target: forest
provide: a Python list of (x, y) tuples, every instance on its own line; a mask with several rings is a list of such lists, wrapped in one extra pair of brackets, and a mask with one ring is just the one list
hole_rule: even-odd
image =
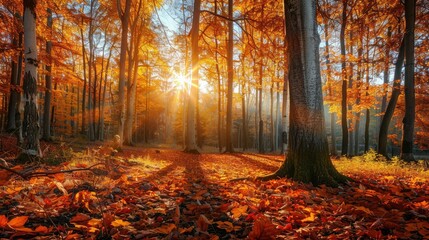
[(0, 0), (0, 238), (11, 239), (380, 239), (424, 239), (429, 237), (429, 48), (429, 0), (365, 0), (163, 0), (78, 0), (72, 1)]

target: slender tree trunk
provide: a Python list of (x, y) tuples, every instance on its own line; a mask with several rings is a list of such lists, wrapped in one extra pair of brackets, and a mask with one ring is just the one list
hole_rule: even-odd
[(343, 7), (342, 10), (342, 20), (340, 34), (341, 61), (342, 62), (341, 66), (342, 74), (342, 91), (341, 112), (342, 134), (342, 148), (341, 155), (346, 155), (348, 152), (348, 135), (347, 112), (347, 79), (346, 61), (345, 32), (347, 21), (347, 8), (348, 0), (342, 0)]
[(38, 59), (36, 39), (36, 8), (37, 0), (23, 0), (24, 12), (24, 51), (25, 63), (23, 89), (23, 94), (21, 107), (23, 107), (24, 116), (23, 118), (22, 129), (24, 141), (22, 153), (29, 156), (34, 156), (41, 157), (41, 152), (39, 140), (39, 128), (40, 130), (39, 121), (38, 105), (37, 86), (37, 73)]
[(275, 145), (274, 122), (274, 86), (274, 82), (271, 83), (270, 92), (270, 123), (271, 127), (270, 132), (271, 139), (270, 146), (271, 151), (274, 152), (275, 150)]
[[(85, 134), (86, 124), (86, 113), (87, 115), (86, 106), (86, 95), (87, 83), (86, 64), (86, 53), (84, 39), (83, 30), (81, 27), (80, 31), (82, 48), (83, 71), (83, 77), (84, 83), (83, 87), (82, 100), (81, 108), (82, 110), (82, 114), (81, 119), (82, 117), (81, 123), (82, 121), (82, 126), (81, 133), (84, 134)], [(82, 19), (82, 25), (83, 23), (83, 17)]]
[[(367, 61), (366, 68), (366, 93), (365, 93), (368, 98), (369, 95), (369, 87), (370, 83), (369, 82), (370, 78), (369, 73), (369, 54), (370, 50), (369, 41), (369, 27), (367, 30), (366, 49), (367, 47), (366, 56), (366, 63)], [(368, 152), (369, 150), (369, 141), (370, 141), (369, 137), (370, 117), (370, 109), (368, 108), (366, 110), (365, 131), (365, 134), (364, 132), (365, 138), (365, 152)]]
[(404, 41), (403, 39), (400, 47), (399, 52), (395, 66), (395, 70), (394, 75), (392, 91), (391, 96), (381, 122), (379, 133), (378, 144), (378, 153), (386, 157), (388, 156), (387, 149), (387, 138), (389, 126), (395, 110), (397, 101), (400, 94), (401, 80), (401, 73), (404, 60), (405, 50)]
[(120, 138), (120, 145), (122, 146), (124, 136), (125, 118), (125, 86), (126, 78), (125, 74), (126, 68), (126, 54), (128, 46), (128, 30), (129, 18), (130, 14), (131, 0), (125, 0), (125, 8), (126, 9), (122, 10), (121, 5), (121, 1), (117, 0), (118, 12), (121, 22), (121, 27), (122, 31), (121, 36), (120, 59), (119, 68), (119, 82), (118, 86), (119, 96), (118, 104), (119, 122), (118, 134)]
[(228, 79), (227, 83), (228, 87), (227, 102), (226, 128), (226, 147), (225, 151), (230, 153), (234, 151), (232, 140), (232, 119), (233, 87), (233, 31), (233, 23), (231, 20), (233, 16), (233, 0), (228, 0), (228, 16), (230, 20), (228, 22), (228, 30), (227, 53), (227, 71)]
[(185, 152), (198, 153), (196, 142), (196, 123), (195, 125), (196, 117), (196, 97), (198, 89), (198, 86), (194, 85), (198, 82), (199, 74), (199, 45), (198, 47), (199, 33), (200, 10), (201, 0), (194, 0), (194, 8), (192, 24), (191, 39), (191, 49), (192, 55), (191, 57), (192, 67), (191, 77), (192, 79), (190, 88), (190, 92), (188, 97), (187, 118), (186, 130), (187, 134), (185, 146)]
[[(351, 104), (347, 104), (347, 108), (350, 113), (351, 113), (348, 119), (349, 132), (348, 134), (349, 138), (348, 143), (348, 150), (349, 156), (353, 156), (355, 155), (354, 148), (354, 139), (355, 141), (354, 135), (353, 128), (354, 130), (353, 121), (354, 114), (353, 111), (352, 106)], [(349, 60), (349, 64), (348, 83), (348, 89), (353, 90), (354, 66), (353, 60)], [(353, 33), (354, 32), (350, 31), (349, 36), (349, 55), (353, 55), (354, 50), (353, 41)]]
[[(357, 48), (358, 55), (357, 74), (356, 85), (357, 93), (355, 105), (359, 107), (360, 106), (361, 98), (362, 73), (362, 63), (363, 47), (362, 45), (363, 37), (364, 36), (360, 35), (358, 41), (358, 50)], [(359, 154), (359, 150), (360, 122), (360, 118), (361, 112), (358, 108), (356, 111), (356, 116), (354, 134), (354, 153), (358, 155)], [(360, 24), (361, 28), (364, 28), (363, 24)]]
[(415, 22), (415, 8), (416, 0), (405, 0), (405, 16), (406, 22), (405, 45), (405, 79), (404, 84), (405, 90), (405, 115), (403, 119), (403, 132), (402, 136), (401, 157), (403, 160), (408, 162), (415, 161), (413, 153), (414, 143), (414, 133), (415, 111), (415, 90), (414, 67), (414, 54), (415, 38), (414, 34)]
[[(52, 85), (52, 58), (51, 54), (52, 48), (52, 41), (50, 40), (51, 36), (49, 36), (49, 38), (46, 43), (46, 52), (48, 60), (47, 60), (45, 80), (45, 88), (46, 86), (44, 103), (43, 126), (43, 139), (45, 140), (49, 140), (51, 139), (51, 135), (50, 131), (51, 127), (50, 121), (51, 107)], [(52, 10), (48, 8), (47, 10), (48, 14), (47, 21), (47, 26), (50, 32), (50, 35), (52, 35), (52, 27), (53, 23), (52, 16)]]
[[(11, 88), (9, 100), (8, 104), (7, 131), (13, 131), (17, 130), (17, 126), (16, 122), (19, 121), (19, 113), (20, 93), (19, 89), (21, 83), (22, 61), (22, 57), (23, 53), (20, 49), (17, 56), (17, 61), (12, 60), (11, 79)], [(20, 31), (18, 39), (14, 38), (12, 44), (13, 45), (20, 48), (22, 47), (23, 35)], [(22, 142), (22, 136), (18, 136), (20, 142)]]
[[(330, 49), (329, 44), (330, 36), (328, 32), (329, 28), (328, 19), (324, 18), (325, 32), (324, 30), (325, 39), (325, 43), (326, 65), (326, 73), (327, 79), (328, 93), (330, 97), (333, 97), (332, 81), (331, 76), (332, 70), (331, 72), (330, 53)], [(330, 114), (330, 124), (331, 146), (330, 153), (333, 157), (337, 155), (336, 145), (335, 122), (336, 122), (335, 117), (335, 113), (333, 112), (331, 113)]]

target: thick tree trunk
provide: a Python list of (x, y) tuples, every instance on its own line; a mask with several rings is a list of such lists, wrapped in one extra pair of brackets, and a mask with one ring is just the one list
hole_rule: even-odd
[(234, 72), (233, 65), (233, 23), (231, 20), (233, 16), (233, 0), (228, 0), (228, 16), (230, 19), (228, 22), (228, 31), (227, 54), (227, 71), (228, 79), (227, 83), (228, 87), (227, 102), (226, 128), (226, 147), (225, 152), (230, 153), (234, 151), (232, 140), (232, 114), (233, 92), (233, 70)]
[(395, 69), (393, 83), (391, 96), (381, 122), (379, 133), (378, 146), (378, 153), (386, 157), (388, 156), (387, 149), (387, 139), (390, 122), (393, 116), (397, 101), (400, 94), (401, 80), (401, 73), (404, 60), (405, 51), (404, 40), (403, 40), (400, 47), (399, 52), (395, 66)]
[(403, 160), (408, 162), (415, 161), (413, 153), (414, 143), (414, 133), (415, 111), (415, 91), (414, 68), (414, 52), (415, 38), (414, 34), (415, 22), (415, 8), (416, 0), (405, 0), (405, 15), (406, 23), (405, 46), (405, 79), (404, 84), (405, 90), (405, 115), (403, 119), (403, 131), (402, 136), (401, 157)]
[(342, 146), (341, 155), (346, 155), (348, 152), (348, 135), (347, 112), (347, 79), (346, 61), (345, 32), (347, 20), (347, 8), (348, 0), (342, 0), (343, 5), (342, 12), (342, 20), (340, 34), (341, 61), (342, 79), (342, 90), (341, 113), (342, 137)]
[(120, 145), (122, 146), (124, 134), (125, 120), (125, 86), (126, 78), (125, 74), (126, 68), (126, 54), (128, 46), (128, 30), (129, 18), (130, 14), (131, 0), (125, 0), (125, 8), (123, 12), (121, 6), (121, 1), (117, 0), (118, 12), (121, 22), (121, 27), (122, 31), (121, 36), (120, 59), (119, 70), (119, 84), (118, 88), (119, 96), (118, 103), (119, 123), (118, 134), (120, 138)]
[(275, 174), (263, 177), (261, 179), (267, 179), (286, 176), (298, 181), (306, 182), (310, 182), (316, 185), (321, 184), (325, 184), (331, 186), (337, 186), (339, 182), (343, 182), (347, 179), (337, 172), (329, 157), (328, 143), (325, 130), (323, 110), (323, 105), (319, 59), (319, 38), (317, 30), (316, 17), (316, 0), (285, 0), (286, 10), (286, 33), (288, 44), (288, 57), (295, 61), (289, 61), (290, 107), (290, 116), (289, 147), (287, 157), (284, 163)]
[[(45, 94), (44, 104), (43, 125), (43, 140), (51, 140), (51, 125), (50, 118), (51, 112), (52, 84), (52, 61), (51, 57), (52, 45), (52, 41), (50, 40), (51, 36), (49, 36), (49, 40), (47, 40), (46, 45), (46, 52), (48, 60), (46, 65), (45, 86), (46, 87)], [(48, 14), (47, 21), (47, 26), (50, 32), (50, 35), (52, 35), (52, 27), (53, 23), (52, 16), (52, 9), (47, 9)]]
[(40, 130), (39, 121), (38, 105), (37, 86), (37, 73), (38, 59), (36, 39), (36, 8), (37, 0), (23, 0), (24, 10), (24, 50), (25, 64), (23, 84), (23, 94), (21, 106), (23, 109), (24, 114), (22, 126), (22, 129), (24, 141), (22, 154), (39, 157), (41, 156), (41, 152), (39, 140), (39, 128)]
[(198, 82), (199, 74), (199, 47), (198, 43), (199, 37), (200, 6), (202, 1), (196, 0), (194, 2), (194, 8), (192, 24), (191, 37), (191, 53), (192, 51), (191, 60), (192, 66), (190, 91), (189, 95), (187, 99), (187, 114), (186, 135), (185, 152), (198, 153), (196, 142), (196, 123), (195, 125), (196, 117), (196, 97), (198, 89), (198, 86), (194, 85)]

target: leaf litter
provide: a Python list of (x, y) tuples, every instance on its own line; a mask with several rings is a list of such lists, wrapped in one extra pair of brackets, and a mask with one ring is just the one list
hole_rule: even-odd
[(236, 178), (263, 175), (276, 170), (283, 160), (281, 155), (263, 155), (247, 153), (225, 154), (189, 154), (174, 150), (126, 148), (124, 152), (113, 156), (103, 153), (76, 153), (71, 160), (56, 167), (43, 166), (44, 170), (68, 170), (78, 167), (85, 167), (100, 162), (104, 163), (90, 171), (71, 172), (32, 178), (28, 180), (13, 176), (3, 181), (0, 190), (0, 238), (69, 239), (422, 239), (429, 238), (429, 196), (428, 173), (415, 170), (402, 170), (397, 166), (385, 172), (379, 165), (373, 168), (348, 160), (335, 160), (334, 165), (356, 181), (338, 188), (318, 187), (285, 179), (281, 179), (264, 182), (256, 181), (229, 181)]

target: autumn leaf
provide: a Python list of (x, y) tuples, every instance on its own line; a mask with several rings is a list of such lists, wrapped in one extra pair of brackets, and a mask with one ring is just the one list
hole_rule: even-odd
[(249, 234), (249, 239), (254, 240), (268, 240), (275, 239), (278, 234), (278, 230), (277, 230), (275, 225), (266, 217), (264, 216), (260, 216), (254, 223), (252, 230)]
[(224, 229), (227, 233), (228, 232), (236, 231), (242, 228), (239, 226), (234, 226), (233, 223), (226, 221), (216, 221), (218, 222), (214, 222), (216, 223), (218, 228), (220, 229)]
[(243, 215), (247, 212), (248, 206), (246, 205), (242, 205), (244, 206), (240, 206), (231, 210), (232, 215), (233, 213), (233, 218), (238, 218)]
[(131, 223), (127, 221), (124, 221), (120, 219), (114, 221), (110, 224), (114, 227), (118, 227), (122, 226), (125, 227), (130, 225)]
[(40, 233), (49, 233), (49, 229), (45, 226), (39, 225), (41, 226), (35, 227), (37, 228), (33, 231)]
[(176, 225), (174, 224), (166, 224), (168, 225), (164, 225), (155, 229), (153, 229), (153, 232), (157, 233), (166, 234), (170, 234), (176, 227)]
[(23, 227), (26, 222), (27, 222), (28, 218), (28, 216), (20, 216), (16, 217), (11, 220), (7, 223), (9, 227), (14, 228), (18, 228)]
[(91, 219), (91, 217), (85, 214), (81, 213), (77, 213), (70, 221), (72, 223), (83, 222), (87, 221)]
[(0, 215), (0, 227), (4, 228), (5, 227), (7, 226), (8, 220), (6, 216), (4, 215)]
[(197, 221), (197, 230), (201, 232), (207, 232), (208, 228), (208, 225), (212, 224), (211, 223), (204, 215), (200, 215), (199, 219)]
[(304, 222), (314, 222), (315, 220), (315, 214), (312, 212), (311, 212), (309, 217), (305, 218), (300, 221)]

